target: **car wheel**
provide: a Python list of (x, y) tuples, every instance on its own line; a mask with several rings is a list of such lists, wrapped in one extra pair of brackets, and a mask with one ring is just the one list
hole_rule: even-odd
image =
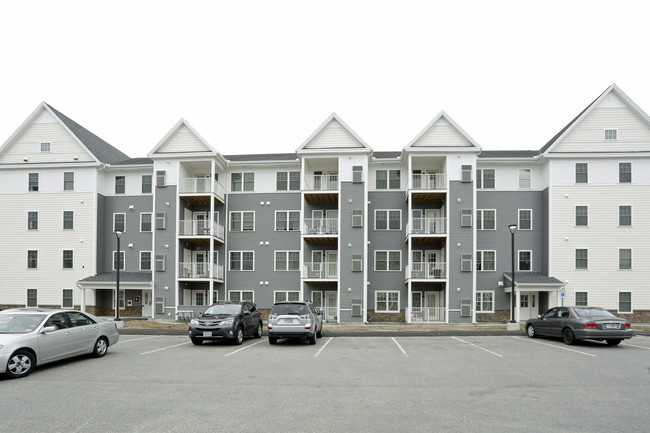
[(526, 330), (528, 337), (533, 338), (537, 337), (535, 327), (531, 324), (529, 324), (526, 329)]
[(309, 344), (312, 345), (316, 344), (316, 334), (313, 335), (308, 337)]
[(562, 332), (562, 338), (565, 344), (569, 345), (573, 345), (576, 341), (574, 332), (569, 328), (565, 328)]
[(108, 342), (106, 338), (104, 337), (99, 337), (95, 343), (93, 352), (93, 356), (96, 357), (103, 357), (107, 352), (108, 346)]
[(322, 338), (322, 326), (321, 324), (321, 328), (317, 331), (316, 336), (318, 338)]
[(200, 345), (202, 344), (202, 340), (197, 338), (190, 337), (191, 341), (194, 345)]
[(277, 338), (275, 337), (269, 337), (268, 340), (271, 345), (273, 345), (277, 344)]
[(262, 322), (259, 322), (258, 326), (254, 334), (254, 338), (262, 338), (263, 326)]
[(244, 331), (242, 327), (241, 326), (237, 328), (234, 340), (233, 341), (234, 344), (236, 345), (240, 345), (243, 343), (244, 337)]
[(622, 340), (620, 339), (607, 339), (606, 341), (608, 345), (610, 345), (614, 346), (620, 344)]
[(10, 357), (6, 367), (6, 375), (11, 378), (18, 378), (27, 376), (32, 372), (35, 366), (35, 358), (29, 351), (23, 350), (19, 350)]

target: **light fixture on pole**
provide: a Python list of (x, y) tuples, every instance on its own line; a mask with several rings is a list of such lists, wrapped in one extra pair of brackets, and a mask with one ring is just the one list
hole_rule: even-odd
[(515, 293), (515, 233), (518, 228), (516, 224), (512, 224), (508, 226), (511, 233), (511, 260), (512, 266), (511, 273), (512, 282), (511, 303), (511, 323), (515, 323), (515, 302), (516, 298)]
[(121, 262), (120, 249), (120, 238), (123, 233), (121, 230), (117, 230), (113, 233), (115, 233), (117, 241), (117, 255), (116, 278), (116, 288), (115, 307), (116, 313), (115, 311), (116, 316), (115, 320), (120, 321), (119, 311), (119, 307), (120, 273)]

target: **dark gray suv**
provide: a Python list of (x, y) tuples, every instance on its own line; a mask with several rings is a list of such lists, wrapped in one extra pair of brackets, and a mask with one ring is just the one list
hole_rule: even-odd
[(276, 344), (278, 338), (307, 338), (310, 344), (316, 344), (316, 338), (321, 338), (322, 334), (322, 316), (316, 309), (311, 302), (290, 301), (275, 303), (269, 315), (268, 322), (268, 338), (270, 344)]
[(263, 324), (261, 314), (254, 303), (247, 302), (218, 301), (210, 306), (197, 318), (192, 319), (189, 324), (188, 334), (193, 344), (199, 345), (204, 341), (226, 339), (237, 345), (242, 344), (245, 335), (252, 335), (256, 338), (260, 338), (262, 335)]

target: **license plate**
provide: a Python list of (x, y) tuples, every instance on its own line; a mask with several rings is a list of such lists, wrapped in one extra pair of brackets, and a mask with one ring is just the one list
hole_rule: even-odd
[(212, 336), (212, 332), (210, 331), (203, 331), (203, 336), (206, 337), (210, 337)]
[(284, 324), (295, 324), (299, 323), (299, 321), (295, 319), (290, 319), (284, 318), (286, 319), (280, 319), (279, 323)]
[(615, 323), (606, 323), (605, 326), (606, 329), (619, 329), (619, 324)]

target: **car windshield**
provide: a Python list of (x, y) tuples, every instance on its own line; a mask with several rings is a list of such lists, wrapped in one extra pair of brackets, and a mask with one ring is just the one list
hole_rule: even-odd
[(46, 316), (45, 314), (13, 314), (7, 313), (5, 314), (0, 314), (0, 334), (22, 334), (34, 331), (42, 322)]
[(241, 312), (242, 304), (215, 304), (206, 309), (203, 315), (211, 315), (215, 316), (222, 315), (232, 315), (237, 314)]
[(273, 307), (271, 314), (283, 315), (287, 314), (292, 315), (302, 315), (311, 313), (308, 306), (304, 304), (278, 304)]
[(606, 310), (594, 308), (575, 308), (574, 310), (576, 314), (580, 317), (595, 317), (612, 318), (617, 317), (613, 315), (613, 314)]

